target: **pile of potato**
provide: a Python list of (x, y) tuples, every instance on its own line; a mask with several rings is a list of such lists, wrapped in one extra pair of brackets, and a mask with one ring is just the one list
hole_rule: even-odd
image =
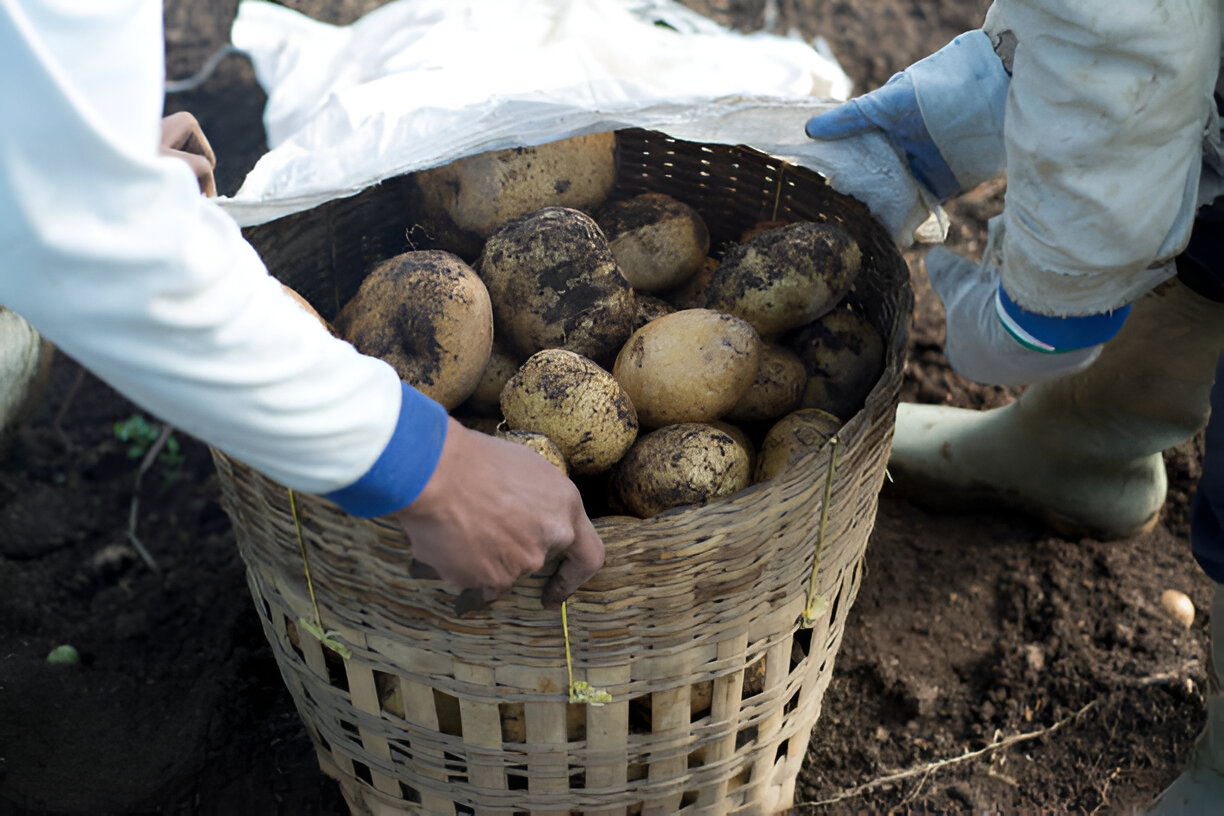
[(830, 223), (768, 223), (759, 225), (712, 257), (710, 233), (695, 208), (670, 196), (652, 193), (614, 201), (614, 134), (606, 133), (476, 156), (415, 175), (417, 194), (429, 213), (431, 233), (458, 236), (456, 246), (472, 247), (473, 264), (442, 250), (412, 250), (378, 263), (334, 320), (334, 331), (364, 352), (387, 360), (405, 380), (442, 404), (467, 426), (530, 445), (570, 475), (583, 491), (591, 515), (652, 516), (672, 507), (709, 501), (778, 475), (796, 455), (823, 443), (856, 411), (883, 371), (884, 343), (872, 326), (845, 299), (860, 269), (861, 252), (851, 237)]

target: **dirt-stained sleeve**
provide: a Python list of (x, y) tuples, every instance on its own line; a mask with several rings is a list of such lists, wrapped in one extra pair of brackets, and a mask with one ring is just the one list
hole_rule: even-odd
[(986, 31), (995, 41), (1014, 42), (1011, 84), (1005, 114), (1008, 185), (1006, 208), (1001, 218), (1002, 284), (1021, 307), (1051, 315), (1080, 315), (1106, 311), (1129, 303), (1173, 273), (1168, 263), (1186, 243), (1196, 207), (1204, 138), (1212, 115), (1212, 92), (1219, 71), (1220, 15), (1218, 0), (1160, 0), (1124, 4), (1113, 0), (997, 0), (987, 17)]

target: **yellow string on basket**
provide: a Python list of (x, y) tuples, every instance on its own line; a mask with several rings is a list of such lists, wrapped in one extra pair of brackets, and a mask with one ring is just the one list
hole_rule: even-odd
[(570, 703), (584, 703), (596, 706), (601, 706), (605, 703), (611, 702), (612, 696), (605, 690), (593, 687), (586, 681), (574, 681), (572, 659), (567, 617), (566, 603), (564, 600), (561, 605), (561, 617), (564, 639), (566, 664), (568, 676), (569, 694)]
[(810, 628), (815, 622), (827, 613), (829, 606), (824, 598), (816, 594), (817, 578), (829, 511), (839, 438), (835, 435), (830, 438), (831, 446), (829, 464), (827, 471), (816, 545), (816, 550), (809, 579), (808, 596), (801, 623), (804, 628)]
[(307, 588), (314, 615), (313, 622), (303, 617), (298, 619), (298, 623), (324, 646), (346, 659), (351, 658), (351, 650), (338, 640), (340, 634), (333, 630), (324, 630), (311, 577), (308, 554), (297, 509), (294, 491), (290, 488), (288, 491), (291, 513), (294, 523), (303, 563)]
[(778, 214), (781, 204), (783, 189), (783, 178), (785, 171), (785, 164), (779, 166), (777, 182), (775, 190), (775, 196), (771, 218), (771, 220), (777, 220)]

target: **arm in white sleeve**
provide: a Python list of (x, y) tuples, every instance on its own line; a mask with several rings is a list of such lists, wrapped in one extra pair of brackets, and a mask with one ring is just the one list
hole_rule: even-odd
[(336, 339), (283, 293), (231, 219), (204, 197), (186, 163), (157, 155), (162, 98), (161, 4), (153, 0), (115, 0), (85, 4), (35, 0), (0, 0), (0, 225), (0, 301), (25, 317), (51, 342), (145, 409), (294, 489), (328, 495), (350, 512), (373, 517), (409, 505), (431, 476), (444, 442), (447, 417), (441, 406), (402, 383), (391, 367)]
[(1001, 225), (1002, 286), (1017, 306), (1045, 315), (1083, 315), (1107, 312), (1124, 306), (1172, 274), (1169, 262), (1187, 242), (1196, 208), (1204, 137), (1212, 115), (1212, 92), (1220, 66), (1219, 0), (1119, 3), (1114, 0), (997, 0), (987, 17), (985, 29), (993, 36), (1009, 30), (1016, 41), (1005, 119), (1008, 189)]
[(978, 30), (963, 33), (938, 52), (906, 69), (912, 81), (921, 118), (926, 129), (957, 183), (957, 192), (963, 192), (998, 175), (1005, 168), (1004, 115), (1010, 77), (985, 32)]

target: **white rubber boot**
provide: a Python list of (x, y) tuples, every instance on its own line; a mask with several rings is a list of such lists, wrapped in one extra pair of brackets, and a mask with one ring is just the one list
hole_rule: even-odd
[(27, 321), (0, 305), (0, 459), (4, 458), (15, 435), (33, 412), (45, 392), (53, 349)]
[(1213, 596), (1210, 621), (1211, 635), (1211, 657), (1208, 669), (1208, 689), (1206, 697), (1207, 718), (1204, 729), (1199, 737), (1188, 761), (1186, 769), (1155, 801), (1146, 812), (1144, 816), (1216, 816), (1224, 812), (1224, 696), (1221, 692), (1220, 668), (1224, 668), (1224, 587), (1217, 585)]
[(1167, 484), (1161, 452), (1188, 439), (1205, 426), (1210, 410), (1209, 398), (1218, 358), (1224, 346), (1224, 304), (1212, 302), (1173, 279), (1137, 302), (1123, 328), (1089, 368), (1060, 379), (1031, 386), (1015, 402), (999, 409), (981, 411), (905, 403), (899, 406), (889, 470), (897, 491), (921, 503), (938, 507), (1010, 508), (1035, 515), (1066, 537), (1124, 538), (1153, 527), (1165, 498)]

